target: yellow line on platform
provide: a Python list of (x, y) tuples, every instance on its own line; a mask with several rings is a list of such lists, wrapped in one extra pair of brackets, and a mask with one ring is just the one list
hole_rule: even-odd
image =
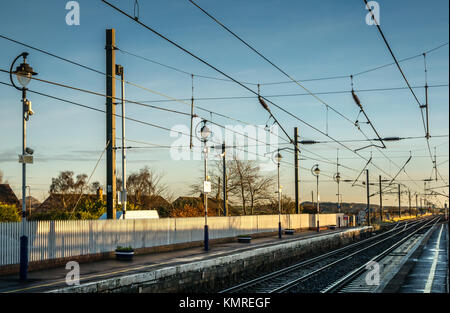
[[(130, 271), (153, 267), (170, 263), (170, 261), (167, 262), (163, 262), (161, 263), (142, 266), (135, 267), (133, 268), (129, 268), (112, 272), (105, 273), (86, 276), (80, 280), (83, 280), (105, 276), (117, 274)], [(67, 282), (62, 280), (60, 281), (50, 283), (37, 285), (19, 289), (5, 291), (2, 293), (11, 293), (24, 291), (38, 288), (52, 286)]]

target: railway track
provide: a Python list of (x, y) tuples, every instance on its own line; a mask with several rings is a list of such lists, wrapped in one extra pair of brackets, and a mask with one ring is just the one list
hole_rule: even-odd
[(345, 275), (322, 290), (320, 291), (323, 293), (358, 293), (371, 292), (376, 289), (362, 282), (364, 274), (367, 270), (367, 266), (372, 262), (379, 262), (390, 254), (395, 250), (408, 242), (413, 240), (415, 236), (424, 234), (440, 221), (440, 217), (434, 219), (412, 232), (374, 257), (364, 264)]
[[(374, 251), (378, 254), (383, 251), (388, 247), (392, 246), (413, 232), (434, 222), (434, 219), (428, 219), (398, 223), (389, 230), (360, 241), (304, 261), (268, 274), (250, 280), (222, 291), (220, 293), (246, 293), (244, 292), (259, 293), (304, 292), (321, 292), (339, 279), (367, 262), (367, 258), (372, 258)], [(361, 260), (361, 256), (366, 254), (369, 255)]]

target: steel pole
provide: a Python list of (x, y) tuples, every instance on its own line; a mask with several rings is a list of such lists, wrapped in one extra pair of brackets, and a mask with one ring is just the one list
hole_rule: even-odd
[(411, 212), (412, 214), (411, 209), (411, 194), (410, 190), (408, 190), (408, 194), (409, 204), (409, 213), (410, 217), (412, 215)]
[(107, 219), (116, 219), (116, 157), (115, 153), (116, 147), (115, 143), (116, 139), (115, 107), (114, 98), (115, 100), (115, 79), (116, 73), (115, 50), (116, 49), (115, 42), (115, 29), (107, 29), (106, 32), (106, 109), (106, 132), (107, 152), (106, 161), (107, 195), (106, 199), (107, 205)]
[(380, 197), (379, 196), (380, 206), (380, 218), (382, 222), (383, 220), (383, 208), (382, 191), (382, 179), (380, 174), (379, 176), (379, 187), (380, 193), (379, 191)]
[(419, 208), (418, 205), (418, 195), (416, 192), (415, 196), (416, 208), (415, 207), (416, 211), (416, 216), (417, 218)]
[(426, 190), (426, 180), (424, 183), (424, 206), (426, 211), (428, 211), (427, 206)]
[(295, 210), (296, 214), (300, 214), (299, 199), (299, 175), (298, 154), (298, 129), (296, 126), (294, 129), (294, 150), (295, 148), (294, 154), (294, 158), (295, 182), (294, 187), (295, 185)]
[[(28, 264), (28, 237), (26, 233), (26, 165), (25, 160), (23, 160), (22, 167), (22, 225), (22, 235), (20, 238), (20, 280), (23, 281), (27, 280)], [(22, 155), (24, 156), (26, 153), (26, 115), (28, 111), (26, 101), (26, 90), (25, 86), (22, 90), (22, 141)]]
[(370, 203), (370, 199), (369, 182), (369, 171), (370, 170), (366, 169), (366, 182), (367, 200), (368, 218), (368, 226), (371, 226), (371, 220)]
[(225, 151), (226, 153), (225, 146), (225, 141), (222, 145), (222, 152), (223, 172), (223, 212), (224, 216), (228, 216), (227, 197), (227, 187), (226, 168), (226, 160)]
[(401, 187), (399, 183), (398, 186), (398, 191), (399, 207), (399, 219), (401, 216)]
[(278, 162), (277, 164), (277, 168), (278, 186), (278, 203), (279, 219), (278, 232), (278, 236), (281, 240), (282, 236), (281, 227), (281, 200), (280, 183), (280, 162)]
[(338, 213), (342, 212), (341, 211), (341, 207), (340, 196), (340, 184), (341, 183), (337, 182), (338, 190), (338, 195), (337, 193), (338, 199)]
[(126, 217), (127, 201), (127, 194), (126, 183), (127, 179), (126, 172), (126, 156), (125, 133), (125, 104), (124, 100), (125, 96), (125, 87), (124, 74), (124, 70), (123, 66), (120, 66), (121, 86), (121, 107), (122, 115), (121, 119), (122, 125), (122, 201), (123, 219), (127, 218)]
[(319, 217), (320, 213), (319, 196), (319, 175), (316, 175), (316, 192), (317, 210), (317, 232), (321, 231), (320, 230), (320, 224)]
[[(209, 236), (207, 220), (208, 208), (208, 198), (207, 193), (204, 189), (203, 195), (204, 195), (205, 218), (204, 237), (204, 250), (207, 251), (209, 250)], [(204, 144), (204, 180), (206, 183), (207, 179), (207, 168), (208, 148), (205, 139)]]

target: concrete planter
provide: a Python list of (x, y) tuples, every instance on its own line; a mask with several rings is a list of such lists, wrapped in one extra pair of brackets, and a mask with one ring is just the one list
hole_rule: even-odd
[(285, 229), (284, 232), (286, 235), (294, 235), (295, 231), (294, 229)]
[(241, 243), (251, 243), (251, 236), (239, 236), (238, 238), (238, 242)]
[(117, 260), (125, 261), (129, 261), (133, 259), (134, 255), (134, 251), (117, 251), (116, 249), (115, 254)]

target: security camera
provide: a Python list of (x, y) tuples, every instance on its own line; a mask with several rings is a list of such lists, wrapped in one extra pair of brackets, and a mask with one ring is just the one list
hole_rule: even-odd
[(32, 155), (34, 152), (34, 150), (28, 147), (25, 149), (25, 152), (30, 155)]

